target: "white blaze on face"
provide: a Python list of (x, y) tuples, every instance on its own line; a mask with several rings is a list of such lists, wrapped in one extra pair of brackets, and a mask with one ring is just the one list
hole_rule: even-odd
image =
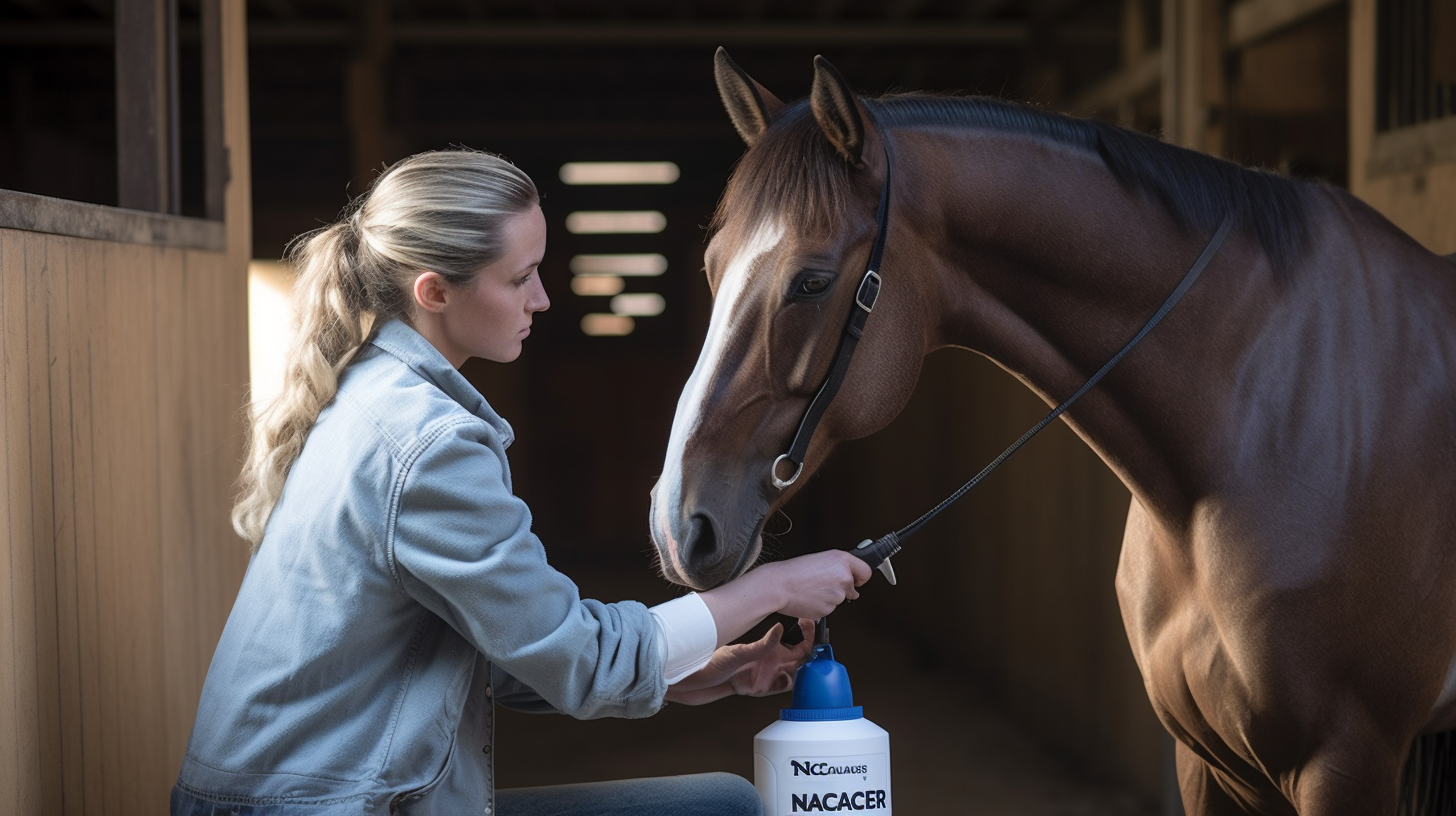
[(760, 224), (750, 233), (751, 237), (730, 260), (716, 293), (708, 332), (694, 369), (679, 399), (672, 427), (663, 470), (657, 485), (655, 497), (654, 536), (666, 549), (677, 572), (683, 574), (678, 542), (675, 537), (673, 520), (680, 515), (683, 455), (686, 441), (698, 429), (710, 384), (717, 378), (725, 350), (738, 327), (735, 318), (741, 313), (740, 305), (760, 258), (778, 245), (785, 232), (782, 222)]

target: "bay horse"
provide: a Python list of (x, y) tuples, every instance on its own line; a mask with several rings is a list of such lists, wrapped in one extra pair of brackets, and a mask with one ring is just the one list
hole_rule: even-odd
[(714, 72), (729, 118), (748, 146), (724, 190), (705, 257), (714, 306), (701, 354), (679, 400), (661, 476), (653, 490), (650, 526), (665, 577), (689, 587), (708, 588), (741, 574), (759, 558), (764, 524), (804, 482), (779, 469), (809, 405), (825, 383), (878, 233), (883, 236), (878, 295), (846, 374), (805, 452), (786, 463), (810, 476), (838, 443), (880, 430), (904, 407), (929, 351), (954, 345), (986, 355), (1050, 403), (1077, 390), (1148, 319), (1226, 220), (1227, 237), (1178, 306), (1063, 418), (1128, 487), (1132, 495), (1115, 584), (1129, 641), (1156, 715), (1177, 741), (1178, 782), (1189, 814), (1386, 814), (1451, 811), (1456, 757), (1456, 261), (1430, 253), (1359, 200), (1336, 188), (1249, 169), (1116, 126), (990, 98), (912, 94), (859, 97), (827, 61), (816, 57), (810, 98), (786, 105), (718, 50)]

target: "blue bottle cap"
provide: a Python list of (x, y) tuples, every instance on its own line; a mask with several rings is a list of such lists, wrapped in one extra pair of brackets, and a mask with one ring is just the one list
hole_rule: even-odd
[(846, 668), (834, 659), (832, 648), (827, 642), (814, 647), (814, 658), (797, 670), (791, 708), (781, 709), (781, 719), (796, 721), (826, 721), (860, 719), (863, 715), (862, 707), (853, 705), (852, 692)]

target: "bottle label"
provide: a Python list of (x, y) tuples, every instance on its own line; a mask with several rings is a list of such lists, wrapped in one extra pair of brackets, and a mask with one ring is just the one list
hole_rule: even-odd
[(777, 812), (783, 814), (873, 811), (877, 816), (888, 816), (891, 810), (889, 764), (888, 754), (879, 753), (853, 756), (813, 756), (791, 757), (777, 768), (779, 804)]

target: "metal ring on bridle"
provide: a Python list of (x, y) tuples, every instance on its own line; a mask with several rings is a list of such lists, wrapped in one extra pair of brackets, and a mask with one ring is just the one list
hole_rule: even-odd
[[(803, 463), (795, 463), (789, 458), (789, 454), (785, 453), (776, 458), (771, 469), (771, 477), (773, 485), (779, 490), (783, 490), (795, 482), (802, 471), (803, 467)], [(787, 480), (780, 479), (778, 475), (779, 464), (786, 460), (795, 465), (794, 470)]]

